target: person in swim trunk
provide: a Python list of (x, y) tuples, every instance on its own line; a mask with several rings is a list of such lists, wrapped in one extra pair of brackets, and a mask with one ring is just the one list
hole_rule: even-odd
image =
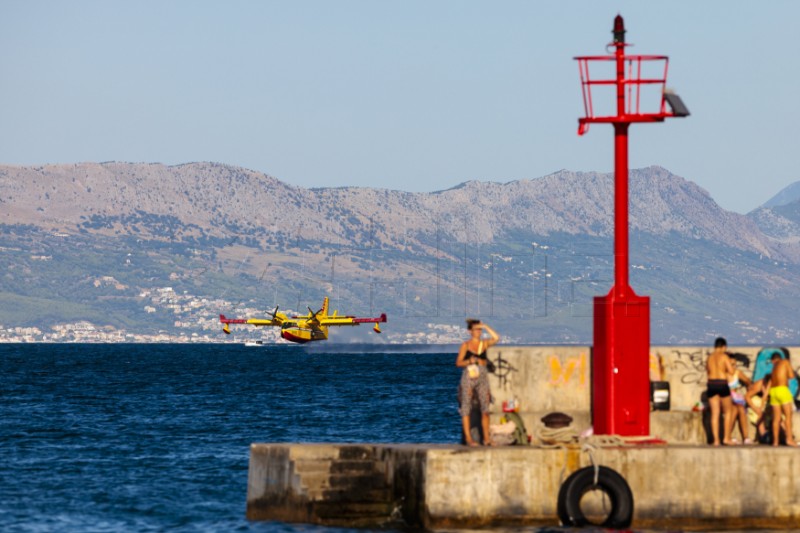
[(708, 376), (707, 395), (711, 413), (711, 427), (714, 446), (720, 446), (719, 417), (721, 411), (724, 418), (724, 436), (721, 444), (732, 445), (731, 434), (734, 415), (730, 389), (728, 383), (728, 377), (734, 374), (733, 364), (726, 352), (727, 344), (725, 338), (719, 337), (715, 340), (714, 351), (709, 355), (706, 366)]
[(779, 437), (781, 418), (782, 414), (785, 419), (784, 423), (786, 438), (786, 444), (789, 446), (797, 446), (792, 431), (793, 397), (788, 386), (789, 380), (794, 376), (794, 372), (788, 359), (783, 359), (776, 351), (771, 358), (773, 365), (771, 384), (769, 391), (769, 400), (773, 413), (772, 429), (773, 435), (773, 446), (779, 446)]
[[(487, 349), (497, 343), (500, 338), (492, 328), (476, 319), (467, 319), (467, 325), (471, 338), (461, 344), (455, 365), (463, 369), (460, 385), (460, 412), (466, 444), (470, 446), (478, 446), (471, 436), (469, 415), (471, 408), (473, 395), (477, 394), (480, 403), (481, 413), (481, 423), (485, 445), (492, 445), (489, 430), (489, 413), (491, 398), (487, 367)], [(484, 331), (490, 335), (488, 339), (483, 338)]]

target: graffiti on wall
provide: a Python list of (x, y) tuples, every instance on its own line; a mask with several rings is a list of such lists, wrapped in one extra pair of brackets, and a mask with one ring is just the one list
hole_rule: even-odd
[(582, 388), (587, 386), (589, 382), (587, 357), (587, 353), (581, 353), (577, 356), (571, 356), (563, 360), (559, 356), (552, 355), (548, 357), (548, 362), (549, 378), (548, 383), (551, 387), (560, 388), (560, 387), (575, 386)]
[(677, 378), (682, 384), (691, 385), (697, 385), (706, 383), (707, 376), (705, 363), (707, 358), (707, 353), (703, 350), (700, 349), (696, 350), (673, 350), (664, 367), (667, 375)]
[(508, 361), (502, 357), (502, 352), (498, 352), (497, 358), (493, 362), (494, 368), (489, 370), (497, 378), (499, 386), (504, 389), (506, 389), (509, 374), (512, 372), (517, 372), (517, 369), (511, 365)]
[[(663, 369), (670, 378), (686, 385), (704, 385), (707, 381), (707, 375), (706, 362), (710, 351), (700, 349), (690, 350), (671, 350), (671, 357), (665, 358), (659, 354), (651, 355), (651, 377), (656, 370), (656, 363), (654, 359), (657, 358), (663, 365)], [(751, 366), (754, 359), (761, 358), (765, 352), (769, 355), (774, 348), (761, 348), (758, 357), (751, 356), (741, 353), (727, 353), (739, 369), (749, 376), (753, 373)]]

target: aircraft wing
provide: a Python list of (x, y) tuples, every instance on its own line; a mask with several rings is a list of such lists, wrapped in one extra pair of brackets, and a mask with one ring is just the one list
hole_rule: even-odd
[(220, 315), (220, 321), (223, 325), (223, 331), (228, 334), (230, 333), (230, 324), (246, 324), (256, 326), (281, 326), (286, 317), (281, 314), (277, 314), (272, 318), (243, 318), (245, 319), (237, 318), (228, 318), (221, 314)]
[(319, 324), (322, 326), (356, 326), (362, 323), (371, 323), (378, 324), (387, 322), (387, 316), (384, 312), (381, 316), (373, 318), (365, 318), (349, 316), (328, 316), (319, 318)]

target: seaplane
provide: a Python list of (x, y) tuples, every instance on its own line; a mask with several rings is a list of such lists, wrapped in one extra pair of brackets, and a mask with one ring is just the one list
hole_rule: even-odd
[(315, 312), (308, 306), (308, 315), (289, 316), (279, 311), (277, 306), (269, 318), (228, 318), (220, 313), (220, 321), (223, 325), (223, 333), (231, 334), (230, 326), (234, 324), (245, 324), (260, 327), (280, 327), (282, 339), (296, 343), (305, 343), (315, 341), (327, 340), (329, 327), (336, 326), (357, 326), (364, 323), (374, 323), (373, 331), (381, 333), (379, 324), (387, 322), (387, 315), (384, 313), (374, 318), (365, 318), (346, 315), (341, 315), (335, 310), (329, 315), (329, 299), (326, 295), (323, 301), (322, 308)]

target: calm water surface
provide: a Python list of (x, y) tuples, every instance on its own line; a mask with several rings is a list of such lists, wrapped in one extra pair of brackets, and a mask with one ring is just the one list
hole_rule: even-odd
[(454, 353), (350, 353), (339, 347), (331, 350), (293, 346), (251, 348), (240, 345), (127, 345), (0, 345), (0, 443), (0, 531), (337, 531), (333, 529), (250, 522), (244, 519), (249, 443), (258, 442), (456, 442), (459, 438), (455, 395), (458, 379)]
[[(99, 345), (55, 344), (0, 345), (0, 532), (220, 531), (337, 533), (346, 530), (269, 522), (248, 522), (245, 518), (248, 449), (251, 442), (389, 442), (456, 443), (460, 437), (455, 394), (459, 377), (454, 350), (431, 352), (428, 346), (407, 352), (370, 353), (368, 349), (332, 344), (251, 348), (240, 345)], [(492, 533), (568, 531), (560, 528), (495, 529)]]

